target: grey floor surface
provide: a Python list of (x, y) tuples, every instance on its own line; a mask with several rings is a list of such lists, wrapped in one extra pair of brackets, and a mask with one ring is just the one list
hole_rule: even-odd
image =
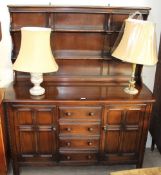
[[(48, 167), (25, 167), (22, 169), (20, 174), (23, 175), (110, 175), (110, 172), (121, 170), (130, 169), (132, 169), (136, 167), (133, 165), (116, 165), (114, 166), (66, 166)], [(144, 160), (143, 167), (156, 167), (161, 166), (161, 156), (157, 150), (156, 148), (152, 153), (150, 149), (146, 149)], [(9, 175), (13, 175), (12, 170), (10, 170)]]

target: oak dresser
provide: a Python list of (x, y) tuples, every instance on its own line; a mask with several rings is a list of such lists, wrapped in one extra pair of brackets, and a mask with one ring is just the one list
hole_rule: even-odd
[(52, 28), (51, 41), (51, 47), (54, 55), (59, 66), (58, 72), (44, 75), (44, 81), (43, 85), (47, 91), (44, 95), (36, 97), (29, 95), (29, 89), (31, 86), (29, 79), (29, 74), (16, 71), (15, 82), (6, 90), (4, 102), (8, 121), (11, 151), (12, 155), (14, 175), (19, 175), (21, 167), (28, 165), (48, 165), (52, 166), (59, 165), (93, 165), (134, 164), (138, 167), (142, 166), (152, 105), (154, 101), (152, 94), (142, 82), (141, 75), (142, 65), (137, 65), (136, 77), (137, 87), (140, 92), (136, 95), (129, 95), (124, 93), (123, 89), (127, 85), (132, 69), (130, 63), (126, 63), (111, 57), (111, 51), (119, 33), (123, 25), (123, 21), (132, 13), (139, 10), (143, 15), (145, 21), (151, 8), (119, 7), (83, 7), (79, 6), (75, 7), (59, 6), (9, 6), (9, 10), (11, 19), (11, 26), (10, 30), (13, 43), (12, 57), (13, 63), (16, 58), (19, 51), (21, 38), (20, 28), (26, 26), (35, 26), (48, 27)]

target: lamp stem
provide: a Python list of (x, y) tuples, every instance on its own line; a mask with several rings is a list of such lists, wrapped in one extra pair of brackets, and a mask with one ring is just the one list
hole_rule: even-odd
[(131, 79), (130, 79), (128, 87), (125, 88), (124, 91), (129, 94), (133, 94), (133, 95), (138, 93), (138, 91), (135, 87), (135, 78), (136, 64), (133, 63), (132, 66), (132, 70)]
[(135, 75), (136, 65), (134, 62), (132, 65), (132, 73), (131, 77), (132, 81), (136, 81), (133, 79), (135, 79)]

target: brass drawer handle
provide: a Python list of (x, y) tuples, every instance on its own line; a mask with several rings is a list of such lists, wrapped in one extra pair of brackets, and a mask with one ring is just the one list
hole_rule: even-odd
[(94, 116), (94, 112), (90, 112), (89, 115), (90, 116)]
[(65, 112), (66, 116), (71, 116), (71, 112), (66, 112), (66, 114)]
[(92, 132), (93, 130), (93, 128), (88, 128), (88, 131)]
[(103, 126), (103, 130), (106, 131), (107, 131), (107, 126), (105, 126), (107, 125)]
[(89, 141), (88, 144), (89, 146), (93, 145), (93, 143)]
[(52, 128), (53, 131), (56, 131), (56, 127), (54, 125)]
[(90, 112), (89, 115), (90, 116), (94, 116), (94, 112)]
[(70, 144), (72, 143), (68, 142), (65, 144), (69, 147), (72, 145)]
[(90, 160), (93, 158), (91, 157), (93, 156), (89, 155), (86, 157)]
[(66, 160), (71, 160), (71, 157), (69, 156), (65, 157), (68, 159)]
[(66, 128), (66, 129), (69, 133), (71, 130), (71, 128)]

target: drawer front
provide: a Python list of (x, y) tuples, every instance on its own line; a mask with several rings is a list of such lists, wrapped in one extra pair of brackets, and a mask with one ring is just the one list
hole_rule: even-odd
[(60, 162), (96, 162), (97, 160), (97, 155), (96, 153), (92, 153), (88, 152), (90, 153), (60, 153)]
[(69, 119), (91, 119), (100, 120), (101, 116), (101, 107), (60, 107), (59, 110), (59, 114), (60, 118)]
[(64, 123), (63, 125), (61, 122), (60, 127), (60, 136), (64, 134), (67, 135), (75, 134), (78, 135), (100, 135), (100, 125), (98, 124), (87, 124), (79, 123), (81, 124), (77, 123), (69, 124)]
[(69, 139), (61, 138), (59, 143), (60, 149), (78, 149), (93, 150), (98, 150), (99, 148), (99, 140), (97, 139)]

